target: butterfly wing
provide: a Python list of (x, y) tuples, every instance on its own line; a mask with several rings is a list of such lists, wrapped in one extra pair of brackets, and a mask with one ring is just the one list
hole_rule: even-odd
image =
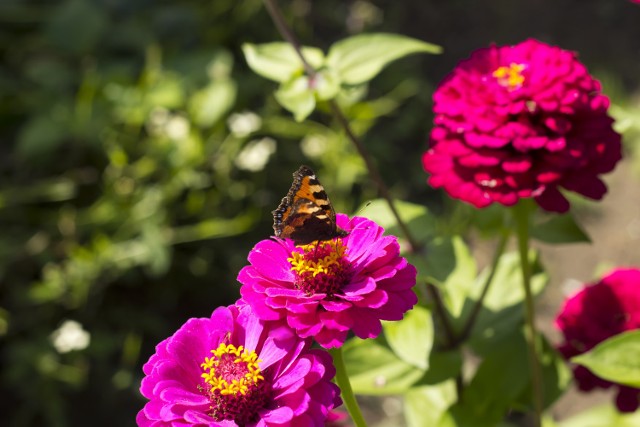
[(274, 232), (277, 237), (290, 238), (297, 244), (306, 244), (316, 240), (327, 240), (337, 237), (344, 236), (348, 233), (336, 226), (336, 214), (323, 187), (320, 183), (312, 169), (306, 166), (301, 166), (293, 175), (294, 179), (291, 188), (278, 207), (273, 213), (274, 219)]

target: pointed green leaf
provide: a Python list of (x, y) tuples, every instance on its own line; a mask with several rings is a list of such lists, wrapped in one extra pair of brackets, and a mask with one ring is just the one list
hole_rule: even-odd
[[(250, 68), (256, 73), (266, 78), (279, 82), (284, 82), (288, 81), (297, 74), (302, 74), (304, 68), (300, 58), (295, 50), (289, 43), (281, 42), (275, 42), (257, 45), (249, 43), (245, 43), (242, 47), (243, 52)], [(302, 51), (305, 58), (313, 68), (318, 68), (322, 65), (324, 58), (324, 54), (320, 49), (309, 47), (303, 47)]]
[(400, 359), (387, 347), (375, 339), (363, 340), (353, 338), (343, 346), (343, 354), (347, 372), (354, 392), (358, 394), (376, 395), (387, 394), (400, 394), (405, 392), (424, 375), (424, 371)]
[(336, 97), (340, 89), (340, 82), (337, 75), (329, 70), (325, 69), (319, 71), (315, 76), (312, 85), (314, 92), (319, 100), (329, 100)]
[(528, 369), (527, 348), (523, 335), (517, 330), (499, 344), (494, 345), (493, 351), (486, 356), (480, 365), (465, 391), (464, 402), (464, 414), (470, 414), (475, 418), (494, 421), (493, 426), (503, 417), (506, 409), (512, 406), (512, 402), (523, 392), (529, 383)]
[(232, 107), (235, 100), (236, 92), (236, 84), (231, 80), (225, 79), (221, 79), (212, 82), (206, 87), (200, 90), (193, 95), (189, 102), (189, 111), (196, 124), (203, 127), (208, 127), (213, 125)]
[[(475, 282), (477, 271), (477, 267), (474, 259), (468, 247), (460, 236), (455, 236), (452, 240), (454, 257), (455, 263), (455, 267), (446, 278), (441, 287), (443, 300), (453, 317), (459, 317), (463, 310), (465, 302), (477, 286)], [(428, 270), (426, 274), (430, 274)]]
[(405, 402), (404, 411), (408, 427), (419, 427), (435, 425), (445, 411), (456, 400), (455, 382), (450, 380), (433, 386), (424, 386), (412, 388), (405, 395), (404, 404)]
[[(481, 355), (492, 350), (495, 344), (520, 327), (523, 317), (523, 303), (525, 296), (522, 280), (519, 256), (515, 251), (501, 255), (497, 269), (472, 332), (469, 343), (476, 352)], [(538, 254), (534, 251), (529, 252), (529, 262), (532, 267), (531, 286), (534, 295), (539, 295), (548, 283), (548, 276), (542, 269), (538, 261)], [(475, 282), (470, 300), (466, 302), (462, 318), (466, 319), (479, 296), (489, 271), (485, 269)]]
[(364, 83), (372, 79), (389, 63), (405, 56), (416, 53), (441, 53), (441, 47), (404, 36), (393, 34), (377, 33), (375, 34), (364, 34), (355, 36), (339, 41), (331, 47), (327, 56), (327, 65), (338, 73), (341, 81), (346, 84), (355, 85)]
[(590, 243), (591, 241), (589, 237), (583, 229), (576, 223), (575, 219), (571, 213), (561, 215), (554, 215), (549, 219), (532, 227), (531, 232), (532, 237), (546, 243), (556, 244), (569, 243)]
[(383, 326), (386, 339), (394, 353), (401, 359), (421, 369), (427, 370), (429, 356), (433, 343), (434, 330), (430, 311), (423, 307), (416, 306), (405, 315), (403, 320), (394, 322), (384, 322)]
[(301, 122), (313, 112), (316, 104), (314, 93), (309, 87), (307, 76), (301, 76), (283, 84), (275, 93), (276, 100), (286, 109), (292, 112), (296, 121)]
[[(394, 205), (400, 216), (412, 233), (416, 239), (422, 240), (433, 235), (435, 231), (434, 228), (435, 220), (428, 210), (425, 206), (400, 200), (395, 200)], [(387, 234), (396, 235), (402, 237), (402, 233), (397, 225), (397, 221), (391, 210), (387, 201), (383, 199), (375, 199), (361, 206), (362, 215), (374, 221), (384, 227)]]
[(635, 330), (616, 335), (602, 342), (588, 352), (572, 358), (571, 361), (586, 367), (597, 376), (613, 382), (627, 385), (633, 387), (640, 388), (640, 349), (640, 330)]
[(640, 423), (640, 411), (630, 414), (622, 414), (611, 405), (603, 405), (590, 408), (568, 419), (558, 423), (558, 427), (637, 427)]

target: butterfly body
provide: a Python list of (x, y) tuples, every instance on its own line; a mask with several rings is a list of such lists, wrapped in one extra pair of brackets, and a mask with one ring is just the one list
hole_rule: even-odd
[(296, 245), (307, 244), (317, 240), (322, 241), (344, 236), (348, 233), (336, 225), (336, 214), (323, 187), (320, 183), (312, 169), (306, 166), (301, 166), (293, 175), (293, 183), (288, 193), (282, 200), (277, 209), (273, 211), (274, 221), (273, 227), (276, 237), (292, 239)]

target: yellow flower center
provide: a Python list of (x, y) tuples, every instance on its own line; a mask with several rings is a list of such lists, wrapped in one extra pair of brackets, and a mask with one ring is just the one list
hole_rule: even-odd
[(527, 67), (523, 64), (512, 63), (508, 66), (502, 66), (496, 69), (492, 74), (493, 77), (497, 79), (498, 83), (502, 86), (507, 88), (510, 91), (520, 88), (524, 82), (525, 78), (522, 73)]
[[(295, 271), (298, 275), (302, 275), (314, 277), (321, 273), (330, 274), (334, 268), (341, 266), (339, 262), (346, 252), (346, 247), (342, 245), (341, 239), (337, 239), (320, 243), (318, 242), (300, 246), (301, 252), (294, 251), (288, 259), (292, 266), (291, 270)], [(315, 255), (315, 251), (321, 251), (322, 257), (313, 256), (309, 257), (309, 255)], [(323, 245), (322, 249), (317, 245)]]
[(341, 238), (327, 241), (320, 241), (297, 247), (291, 254), (288, 260), (291, 265), (291, 270), (295, 272), (296, 276), (295, 286), (309, 295), (323, 293), (331, 296), (340, 290), (343, 284), (347, 282), (350, 276), (350, 263), (345, 257), (347, 247), (343, 245)]
[(242, 346), (236, 347), (231, 344), (226, 345), (222, 342), (216, 350), (211, 350), (213, 357), (206, 357), (205, 362), (200, 365), (204, 371), (202, 375), (206, 383), (211, 386), (209, 392), (213, 395), (219, 390), (220, 395), (235, 395), (240, 394), (245, 395), (250, 387), (257, 384), (264, 379), (258, 364), (262, 361), (258, 357), (255, 351), (248, 351)]

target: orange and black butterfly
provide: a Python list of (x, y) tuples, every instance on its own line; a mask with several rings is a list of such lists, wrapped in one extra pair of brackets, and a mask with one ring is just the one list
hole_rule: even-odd
[(335, 212), (323, 187), (320, 183), (312, 169), (306, 166), (301, 166), (293, 175), (293, 183), (288, 193), (282, 200), (277, 209), (273, 211), (274, 223), (273, 227), (276, 237), (292, 239), (296, 245), (310, 243), (317, 240), (322, 241), (338, 237), (347, 236), (347, 232), (337, 226)]

